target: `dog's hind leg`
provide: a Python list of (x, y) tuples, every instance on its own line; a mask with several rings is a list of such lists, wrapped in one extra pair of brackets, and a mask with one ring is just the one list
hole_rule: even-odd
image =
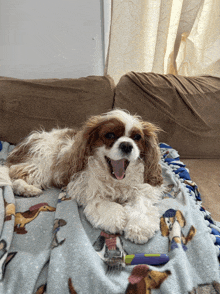
[[(9, 170), (11, 169), (6, 166), (0, 166), (0, 187), (9, 185), (12, 186), (14, 193), (18, 195), (22, 195), (25, 197), (37, 196), (41, 194), (42, 193), (42, 189), (41, 191), (40, 186), (35, 185), (31, 185), (27, 183), (24, 179), (20, 178), (18, 178), (19, 174), (15, 175), (17, 174), (15, 172), (16, 168)], [(23, 178), (27, 178), (27, 173), (25, 177), (23, 172)], [(21, 173), (21, 167), (19, 170), (20, 170)], [(19, 166), (15, 166), (13, 167), (17, 167)], [(21, 174), (20, 172), (20, 176), (21, 178)], [(16, 177), (17, 175), (17, 179)]]
[(10, 185), (8, 186), (12, 186), (12, 184), (11, 180), (9, 176), (9, 168), (5, 166), (0, 166), (0, 187)]
[(42, 194), (41, 185), (40, 183), (35, 183), (33, 179), (32, 175), (35, 171), (36, 174), (36, 169), (31, 168), (31, 167), (24, 163), (19, 164), (10, 166), (9, 171), (9, 175), (11, 179), (12, 183), (13, 190), (16, 195), (21, 195), (25, 197), (29, 197), (36, 196)]
[(22, 179), (15, 179), (12, 184), (13, 190), (16, 195), (20, 195), (26, 197), (38, 196), (38, 195), (42, 194), (43, 191), (35, 186), (34, 185), (30, 185)]

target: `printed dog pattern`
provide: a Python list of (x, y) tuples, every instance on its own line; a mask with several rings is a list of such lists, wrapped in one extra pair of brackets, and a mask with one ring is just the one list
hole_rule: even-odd
[(194, 287), (192, 291), (188, 292), (190, 294), (208, 294), (206, 293), (215, 294), (219, 294), (220, 292), (220, 284), (217, 282), (215, 281), (210, 284), (205, 284), (197, 285), (199, 286), (195, 288)]
[(66, 192), (67, 188), (68, 187), (62, 187), (61, 190), (60, 194), (59, 192), (58, 203), (59, 203), (63, 201), (71, 200), (71, 197), (67, 197), (67, 190)]
[(171, 271), (167, 270), (163, 272), (152, 270), (151, 271), (147, 265), (138, 265), (133, 268), (133, 269), (131, 274), (129, 278), (129, 283), (127, 288), (125, 294), (149, 294), (151, 293), (151, 289), (158, 289), (165, 279), (167, 279), (170, 274), (171, 276)]
[(4, 221), (8, 221), (12, 219), (12, 217), (10, 216), (14, 215), (15, 217), (15, 205), (12, 203), (7, 203), (5, 199), (4, 200), (5, 216)]
[(69, 293), (72, 294), (77, 294), (77, 293), (74, 288), (72, 282), (71, 278), (69, 278), (68, 281)]
[(168, 249), (172, 250), (176, 248), (178, 248), (177, 244), (182, 244), (183, 249), (186, 251), (187, 249), (186, 244), (190, 241), (192, 240), (196, 233), (196, 230), (194, 226), (191, 226), (191, 227), (186, 238), (182, 232), (182, 228), (186, 226), (186, 221), (181, 211), (180, 210), (168, 209), (163, 215), (160, 219), (160, 229), (163, 237), (168, 237), (170, 242), (169, 246), (170, 248)]
[(177, 196), (181, 191), (180, 189), (176, 190), (175, 191), (174, 184), (171, 184), (166, 186), (166, 190), (163, 196), (163, 200), (164, 199), (170, 198), (175, 199)]
[(185, 180), (184, 182), (189, 189), (195, 193), (195, 196), (197, 200), (201, 200), (201, 197), (199, 189), (196, 183), (190, 180)]
[(61, 219), (55, 219), (54, 222), (53, 233), (54, 231), (54, 237), (52, 243), (52, 249), (62, 245), (65, 241), (67, 239), (63, 239), (63, 240), (59, 242), (57, 236), (57, 234), (61, 227), (66, 225), (68, 223), (65, 220)]
[(0, 281), (2, 281), (4, 277), (5, 269), (7, 265), (14, 257), (17, 253), (18, 252), (14, 252), (8, 253), (7, 246), (7, 245), (6, 241), (2, 239), (0, 242)]
[(44, 284), (40, 286), (37, 290), (35, 294), (42, 294), (46, 293), (46, 290), (47, 284)]
[(115, 234), (109, 234), (102, 231), (100, 235), (93, 245), (94, 248), (99, 256), (107, 265), (108, 266), (107, 271), (118, 270), (120, 270), (125, 267), (124, 257), (128, 254), (126, 252), (123, 248), (123, 243), (121, 238), (120, 235)]
[[(70, 294), (77, 294), (77, 293), (74, 288), (71, 278), (69, 278), (68, 281), (68, 289)], [(40, 286), (35, 293), (36, 294), (46, 294), (47, 288), (47, 284), (44, 284)]]
[(27, 224), (33, 221), (40, 213), (41, 212), (53, 212), (57, 209), (56, 208), (49, 206), (48, 203), (40, 203), (28, 208), (30, 209), (24, 212), (17, 212), (15, 215), (15, 220), (14, 231), (18, 234), (26, 234), (27, 232), (25, 228), (26, 224)]

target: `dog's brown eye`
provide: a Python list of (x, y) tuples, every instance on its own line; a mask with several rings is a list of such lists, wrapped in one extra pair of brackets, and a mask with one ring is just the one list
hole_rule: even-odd
[(139, 141), (141, 139), (141, 135), (140, 134), (136, 134), (133, 139), (136, 141)]
[(111, 132), (108, 133), (104, 136), (108, 139), (114, 139), (115, 138), (115, 134)]

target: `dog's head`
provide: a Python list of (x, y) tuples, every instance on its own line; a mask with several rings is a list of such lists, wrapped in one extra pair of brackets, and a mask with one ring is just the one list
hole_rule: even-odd
[(75, 152), (72, 157), (73, 167), (71, 174), (82, 170), (86, 167), (89, 156), (97, 156), (103, 161), (112, 177), (115, 181), (120, 181), (126, 178), (126, 172), (132, 164), (142, 161), (144, 164), (144, 182), (148, 183), (154, 186), (161, 185), (162, 183), (161, 168), (159, 164), (160, 154), (158, 146), (157, 135), (159, 128), (151, 123), (142, 121), (138, 116), (133, 116), (124, 111), (116, 109), (102, 115), (91, 117), (85, 124), (81, 131), (76, 135), (75, 142)]
[(179, 224), (182, 229), (186, 224), (185, 218), (180, 210), (179, 210), (170, 209), (166, 211), (160, 219), (160, 229), (163, 237), (164, 236), (169, 236), (169, 233), (172, 229), (175, 221), (178, 221)]

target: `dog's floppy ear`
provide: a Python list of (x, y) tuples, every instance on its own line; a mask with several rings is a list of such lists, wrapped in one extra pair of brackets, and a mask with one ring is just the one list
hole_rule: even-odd
[(85, 137), (85, 128), (81, 129), (76, 135), (74, 139), (74, 147), (70, 155), (70, 159), (71, 167), (69, 173), (70, 171), (71, 175), (80, 171), (84, 168), (87, 162), (89, 154), (89, 149), (87, 145), (88, 145), (87, 139)]
[(144, 135), (144, 151), (142, 157), (144, 160), (145, 165), (144, 176), (144, 182), (149, 184), (153, 186), (157, 186), (163, 184), (162, 171), (160, 164), (159, 165), (160, 157), (160, 150), (158, 146), (158, 142), (157, 133), (161, 129), (151, 123), (147, 122), (142, 122), (142, 128)]
[(99, 136), (99, 130), (104, 121), (102, 116), (93, 116), (88, 120), (82, 128), (76, 135), (74, 139), (74, 147), (70, 155), (69, 162), (70, 162), (69, 177), (78, 172), (82, 171), (85, 167), (87, 164), (89, 156), (93, 155), (93, 153), (94, 147), (98, 147), (101, 142), (100, 143)]
[(187, 224), (186, 223), (185, 219), (181, 211), (179, 210), (176, 211), (176, 215), (175, 215), (177, 220), (179, 223), (181, 227), (183, 227)]
[(160, 228), (162, 236), (167, 237), (169, 234), (169, 230), (165, 221), (164, 217), (162, 216), (160, 219)]
[(61, 175), (61, 177), (60, 181), (62, 185), (67, 185), (69, 182), (72, 176), (83, 170), (86, 165), (88, 161), (88, 157), (90, 156), (90, 148), (88, 148), (88, 140), (86, 134), (87, 134), (87, 130), (85, 126), (82, 129), (77, 132), (74, 138), (74, 142), (72, 148), (71, 148), (62, 156), (62, 160), (59, 160), (57, 164), (56, 165), (56, 172)]

